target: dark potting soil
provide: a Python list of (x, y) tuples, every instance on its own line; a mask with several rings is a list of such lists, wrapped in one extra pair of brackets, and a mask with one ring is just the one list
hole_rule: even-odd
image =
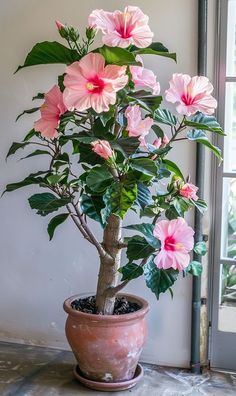
[[(131, 313), (136, 311), (140, 309), (141, 307), (137, 303), (126, 301), (128, 300), (124, 297), (117, 297), (115, 301), (114, 313), (112, 314), (117, 315), (119, 315)], [(71, 307), (76, 310), (83, 311), (81, 312), (92, 314), (96, 314), (96, 305), (95, 296), (92, 296), (88, 297), (75, 300), (71, 303)]]

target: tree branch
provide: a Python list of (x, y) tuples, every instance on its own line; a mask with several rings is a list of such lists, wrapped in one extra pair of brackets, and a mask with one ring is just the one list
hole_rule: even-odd
[(86, 233), (84, 229), (78, 220), (77, 217), (72, 211), (69, 206), (70, 205), (66, 205), (67, 209), (70, 214), (71, 217), (75, 224), (81, 232), (85, 239), (89, 241), (89, 242), (93, 244), (87, 233)]
[[(129, 279), (125, 280), (118, 285), (114, 287), (107, 289), (107, 296), (112, 297), (113, 297), (127, 285), (130, 281), (130, 279), (128, 280)], [(142, 260), (139, 266), (142, 267), (145, 265), (148, 259), (148, 257)]]
[(108, 254), (104, 248), (102, 247), (101, 243), (97, 240), (95, 236), (92, 232), (89, 227), (86, 223), (83, 218), (83, 216), (78, 207), (78, 206), (73, 203), (72, 204), (78, 217), (82, 228), (89, 238), (91, 242), (97, 249), (100, 256), (103, 257), (108, 256)]
[(128, 247), (128, 244), (123, 242), (124, 241), (119, 241), (117, 245), (118, 249), (124, 249)]

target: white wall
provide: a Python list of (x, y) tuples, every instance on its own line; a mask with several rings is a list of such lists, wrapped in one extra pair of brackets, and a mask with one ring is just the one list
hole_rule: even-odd
[[(57, 231), (53, 241), (49, 243), (46, 229), (48, 220), (37, 215), (28, 207), (27, 198), (36, 190), (28, 188), (4, 196), (0, 202), (1, 251), (0, 304), (0, 339), (33, 344), (67, 348), (64, 332), (65, 315), (62, 309), (62, 303), (65, 298), (73, 294), (94, 291), (98, 268), (98, 260), (95, 252), (80, 236), (72, 223), (66, 223)], [(12, 141), (21, 139), (31, 127), (34, 116), (24, 117), (15, 125), (15, 117), (24, 109), (32, 107), (31, 98), (35, 93), (47, 91), (55, 81), (56, 74), (64, 69), (60, 66), (44, 66), (25, 69), (13, 76), (13, 72), (23, 61), (27, 52), (38, 41), (59, 39), (54, 24), (55, 19), (77, 26), (82, 30), (85, 26), (88, 14), (95, 8), (113, 9), (125, 7), (127, 1), (87, 0), (49, 0), (45, 1), (31, 0), (9, 0), (0, 4), (1, 80), (0, 116), (1, 124), (1, 162), (0, 169), (2, 190), (7, 183), (20, 180), (30, 172), (44, 166), (43, 161), (32, 159), (20, 162), (13, 158), (6, 164), (4, 158)], [(126, 290), (149, 299), (151, 307), (149, 317), (149, 338), (143, 353), (143, 360), (147, 362), (184, 367), (189, 366), (190, 354), (191, 288), (191, 279), (184, 280), (180, 278), (174, 288), (174, 300), (167, 294), (161, 297), (158, 303), (141, 278), (133, 282)], [(171, 51), (176, 51), (178, 55), (178, 65), (170, 60), (147, 57), (146, 67), (152, 67), (160, 79), (163, 89), (167, 87), (167, 82), (173, 72), (180, 71), (191, 74), (196, 74), (197, 55), (197, 1), (191, 0), (155, 0), (147, 1), (137, 0), (128, 2), (141, 7), (150, 17), (150, 25), (155, 34), (155, 40), (163, 42)], [(194, 175), (195, 146), (184, 143), (178, 143), (173, 158), (183, 167), (185, 174)]]

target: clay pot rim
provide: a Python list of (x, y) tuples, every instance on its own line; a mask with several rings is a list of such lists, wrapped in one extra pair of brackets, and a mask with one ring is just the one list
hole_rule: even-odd
[(131, 313), (119, 315), (102, 315), (85, 313), (74, 309), (70, 306), (73, 301), (81, 296), (80, 294), (74, 295), (68, 298), (64, 302), (63, 307), (66, 312), (73, 317), (88, 320), (95, 322), (101, 322), (105, 321), (114, 322), (126, 322), (130, 320), (135, 320), (146, 315), (149, 310), (149, 306), (148, 302), (144, 299), (138, 296), (132, 294), (124, 293), (118, 293), (118, 296), (122, 297), (126, 297), (128, 301), (138, 302), (137, 303), (142, 306), (139, 310)]

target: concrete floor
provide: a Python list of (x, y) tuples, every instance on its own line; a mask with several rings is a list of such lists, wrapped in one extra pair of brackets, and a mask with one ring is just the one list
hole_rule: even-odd
[[(104, 396), (104, 392), (91, 391), (82, 386), (74, 379), (72, 371), (75, 363), (74, 357), (71, 352), (36, 347), (5, 343), (0, 343), (0, 396), (57, 396), (61, 395), (68, 396)], [(115, 392), (109, 393), (118, 396), (126, 396), (130, 395), (139, 396), (181, 396), (186, 395), (197, 396), (201, 395), (226, 396), (236, 396), (236, 375), (225, 374), (213, 372), (208, 372), (200, 376), (193, 375), (183, 370), (144, 365), (145, 371), (145, 375), (141, 383), (131, 390), (120, 392)]]

